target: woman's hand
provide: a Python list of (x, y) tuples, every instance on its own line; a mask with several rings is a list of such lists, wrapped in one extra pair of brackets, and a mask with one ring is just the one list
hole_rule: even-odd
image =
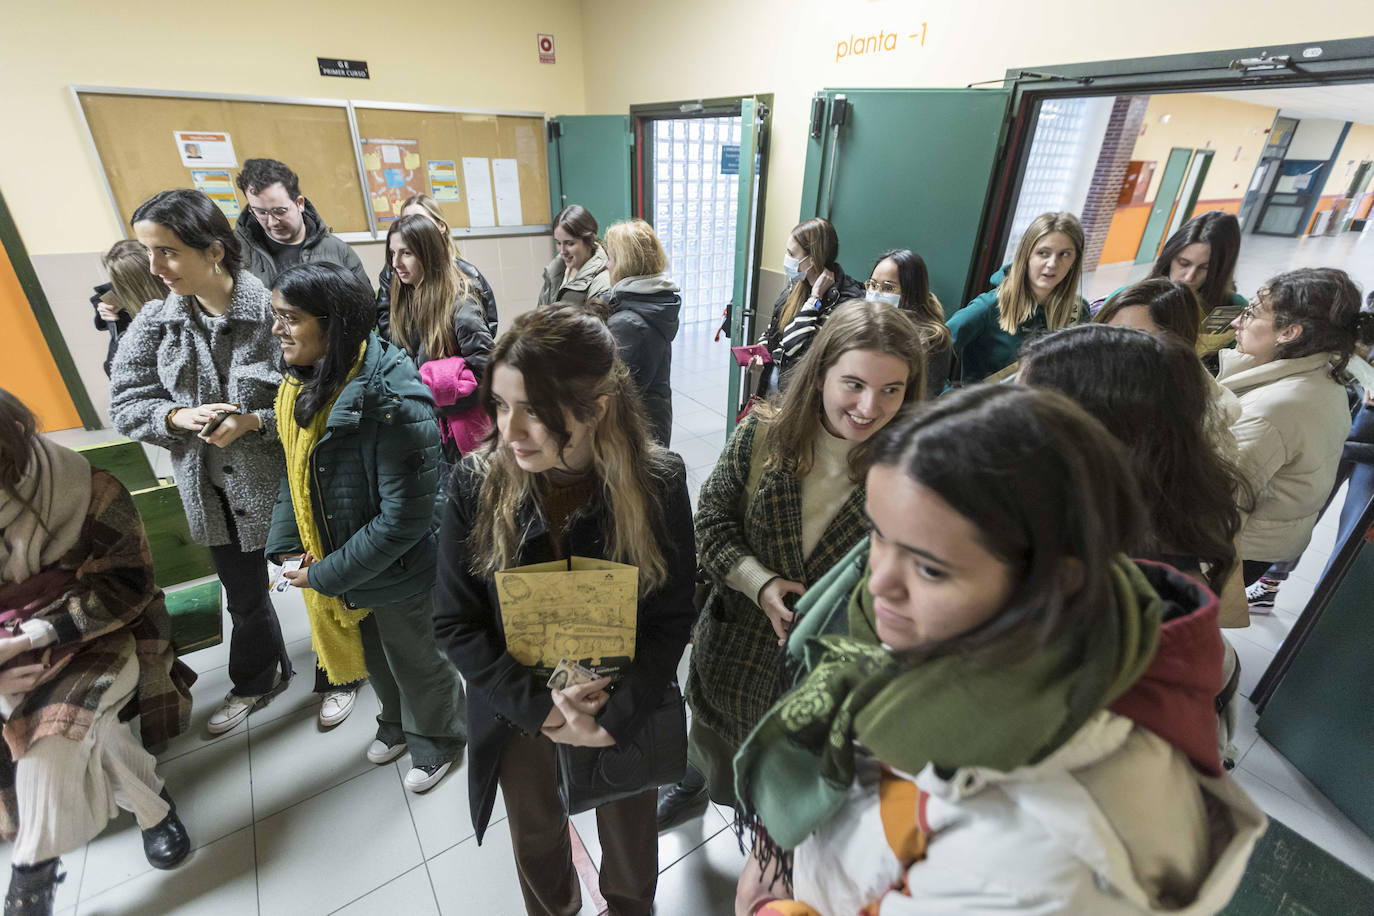
[(171, 426), (187, 431), (198, 433), (216, 414), (222, 411), (234, 411), (238, 409), (235, 405), (223, 403), (213, 403), (196, 407), (180, 408), (173, 413), (170, 419)]
[(784, 645), (787, 637), (788, 630), (795, 616), (794, 612), (789, 609), (784, 602), (784, 597), (789, 594), (802, 595), (806, 593), (806, 587), (800, 583), (779, 577), (772, 578), (760, 591), (757, 602), (768, 618), (778, 638), (778, 645)]
[[(51, 651), (47, 650), (43, 654), (39, 662), (32, 664), (0, 668), (0, 694), (21, 694), (27, 692), (36, 686), (48, 669)], [(27, 642), (27, 637), (22, 638)]]
[[(282, 576), (290, 585), (300, 588), (309, 588), (308, 575), (308, 567), (316, 560), (309, 551), (301, 555), (301, 564), (299, 569), (283, 571)], [(291, 557), (283, 557), (284, 560)]]
[(738, 879), (735, 902), (735, 916), (753, 916), (763, 902), (772, 899), (786, 898), (790, 895), (780, 881), (775, 884), (766, 878), (756, 856), (751, 853)]
[(209, 443), (220, 448), (224, 448), (248, 432), (260, 429), (262, 425), (261, 420), (256, 413), (234, 413), (224, 418), (217, 428), (204, 440)]
[[(594, 747), (608, 747), (615, 743), (613, 737), (597, 723), (595, 716), (610, 698), (604, 689), (610, 682), (610, 678), (605, 677), (589, 683), (571, 686), (563, 690), (550, 690), (555, 706), (541, 731), (553, 742), (575, 746)], [(560, 725), (550, 725), (554, 712), (560, 713), (565, 721)]]
[(21, 634), (14, 636), (0, 638), (0, 666), (16, 656), (33, 648), (31, 639), (28, 634)]
[(120, 307), (101, 300), (96, 307), (98, 313), (102, 320), (108, 323), (117, 323), (120, 313)]
[(834, 274), (829, 268), (820, 273), (812, 287), (812, 295), (819, 300), (823, 300), (826, 293), (834, 284), (835, 280)]

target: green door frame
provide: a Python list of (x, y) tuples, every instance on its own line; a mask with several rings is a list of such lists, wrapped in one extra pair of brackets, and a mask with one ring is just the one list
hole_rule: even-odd
[(1150, 263), (1154, 261), (1176, 207), (1179, 203), (1178, 197), (1194, 153), (1191, 148), (1173, 147), (1170, 151), (1160, 178), (1155, 198), (1135, 256), (1134, 264)]
[(9, 258), (19, 283), (28, 301), (37, 323), (84, 428), (91, 430), (100, 429), (102, 424), (93, 405), (30, 260), (25, 245), (1, 192), (0, 194), (0, 242)]

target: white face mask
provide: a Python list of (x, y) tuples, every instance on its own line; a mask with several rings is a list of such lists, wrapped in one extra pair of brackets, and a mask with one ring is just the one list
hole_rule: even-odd
[(867, 290), (865, 294), (865, 300), (872, 302), (881, 302), (893, 307), (900, 307), (900, 294), (896, 293), (885, 293), (873, 290)]
[(789, 283), (798, 281), (804, 274), (800, 267), (801, 260), (791, 256), (790, 254), (785, 254), (783, 260), (783, 269), (788, 279)]

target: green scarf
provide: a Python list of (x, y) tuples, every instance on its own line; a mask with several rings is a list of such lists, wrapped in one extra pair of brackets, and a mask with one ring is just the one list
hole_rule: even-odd
[(788, 653), (802, 662), (805, 674), (800, 683), (778, 701), (750, 735), (735, 758), (736, 792), (747, 820), (759, 819), (778, 848), (793, 849), (840, 808), (855, 777), (855, 742), (880, 761), (914, 775), (931, 763), (948, 770), (975, 766), (1007, 771), (1042, 760), (1069, 739), (1091, 716), (1114, 701), (1145, 671), (1154, 655), (1162, 613), (1161, 602), (1139, 569), (1126, 556), (1117, 556), (1110, 569), (1111, 598), (1099, 625), (1083, 640), (1063, 640), (996, 667), (957, 655), (939, 657), (909, 668), (881, 644), (875, 628), (872, 598), (866, 587), (868, 544), (866, 538), (797, 604), (801, 620), (789, 641)]

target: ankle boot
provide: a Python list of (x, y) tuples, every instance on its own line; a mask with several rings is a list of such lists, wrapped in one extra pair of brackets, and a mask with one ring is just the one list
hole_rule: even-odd
[(4, 903), (4, 916), (51, 916), (57, 884), (65, 879), (66, 873), (58, 874), (59, 860), (54, 858), (29, 866), (13, 866), (9, 888)]
[(191, 844), (185, 828), (177, 814), (175, 804), (164, 787), (160, 795), (169, 805), (169, 810), (165, 818), (153, 827), (142, 831), (143, 844), (147, 861), (154, 867), (160, 869), (171, 869), (180, 863), (190, 852)]

